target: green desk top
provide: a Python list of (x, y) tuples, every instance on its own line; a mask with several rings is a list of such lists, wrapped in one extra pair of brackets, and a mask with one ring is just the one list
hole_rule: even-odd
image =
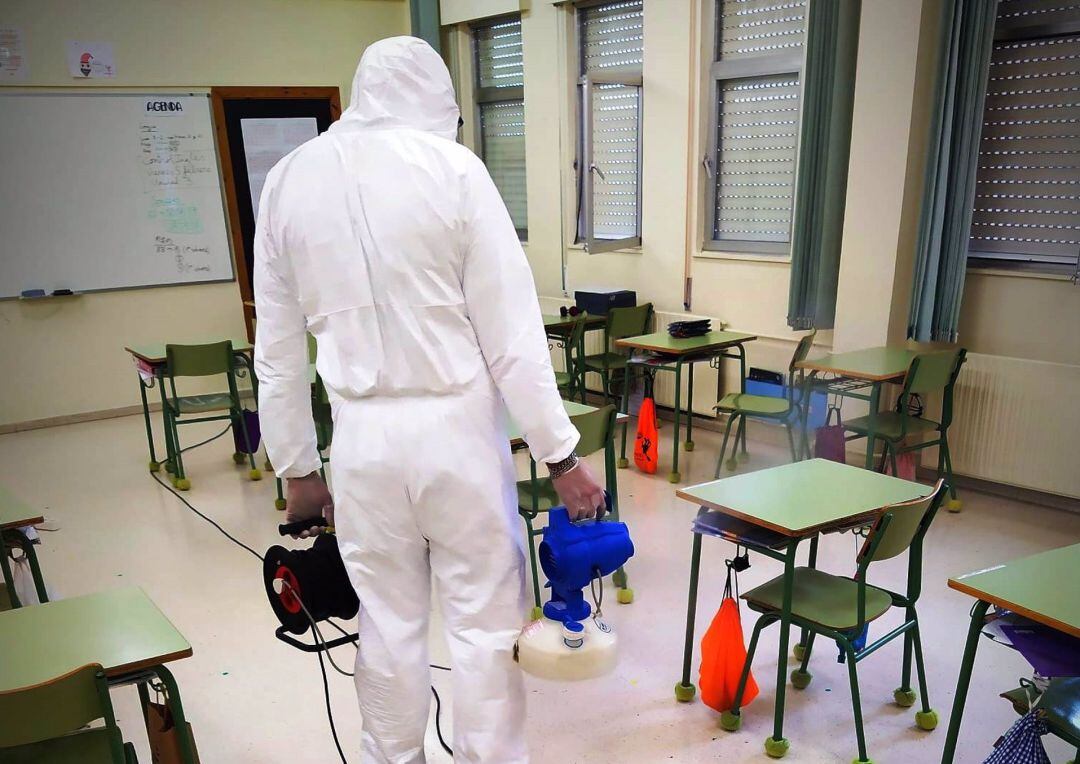
[(0, 530), (38, 524), (43, 522), (44, 518), (39, 510), (32, 508), (0, 484)]
[(949, 579), (948, 586), (978, 599), (1012, 611), (1031, 619), (1076, 637), (1080, 637), (1080, 589), (1077, 585), (1077, 577), (1080, 570), (1080, 544), (1072, 545), (1022, 558)]
[(837, 374), (851, 378), (872, 381), (883, 381), (901, 378), (905, 375), (917, 351), (899, 347), (874, 347), (855, 351), (829, 354), (819, 358), (806, 360), (796, 363), (797, 368)]
[(823, 459), (811, 459), (739, 475), (678, 490), (678, 497), (789, 536), (802, 536), (859, 522), (876, 514), (884, 507), (912, 500), (931, 493), (932, 487)]
[(0, 612), (0, 692), (31, 686), (62, 675), (84, 665), (99, 662), (108, 676), (118, 676), (192, 655), (191, 646), (140, 588), (130, 587)]
[[(595, 411), (596, 407), (572, 401), (568, 401), (564, 399), (563, 404), (567, 414), (571, 417)], [(511, 446), (517, 448), (525, 443), (520, 427), (515, 422), (510, 421), (508, 427), (508, 433), (510, 440)], [(627, 414), (617, 413), (616, 422), (619, 423), (625, 422), (628, 418)]]
[(677, 356), (695, 354), (737, 345), (757, 339), (756, 335), (726, 331), (712, 331), (699, 337), (685, 338), (674, 338), (665, 331), (650, 334), (616, 340), (616, 346), (641, 349)]
[[(570, 329), (579, 317), (571, 316), (564, 317), (559, 314), (543, 314), (542, 316), (546, 331), (566, 331)], [(606, 318), (603, 316), (596, 316), (587, 314), (585, 318), (586, 329), (592, 329), (601, 328), (606, 325)]]
[[(160, 364), (166, 361), (166, 343), (149, 343), (145, 344), (125, 346), (124, 350), (138, 358), (151, 364)], [(230, 339), (235, 352), (250, 352), (254, 347), (244, 338), (233, 337), (198, 341), (198, 344), (223, 341), (221, 339)], [(180, 342), (175, 344), (186, 344)]]

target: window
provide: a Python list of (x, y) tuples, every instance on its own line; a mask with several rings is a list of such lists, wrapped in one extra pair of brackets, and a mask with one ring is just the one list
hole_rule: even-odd
[(580, 118), (578, 176), (579, 219), (578, 238), (591, 254), (641, 245), (641, 136), (643, 37), (643, 1), (633, 0), (589, 5), (578, 9)]
[(704, 163), (708, 177), (706, 249), (784, 255), (789, 254), (800, 120), (800, 96), (807, 0), (716, 0), (715, 55), (710, 70), (712, 110), (708, 148)]
[(1080, 10), (1054, 0), (1001, 0), (998, 10), (981, 134), (972, 225), (969, 243), (969, 262), (974, 265), (1034, 267), (1076, 271), (1080, 252)]
[(500, 192), (520, 237), (524, 240), (527, 234), (526, 166), (525, 151), (524, 75), (520, 17), (496, 20), (473, 28), (476, 80), (476, 98), (478, 114), (480, 154)]

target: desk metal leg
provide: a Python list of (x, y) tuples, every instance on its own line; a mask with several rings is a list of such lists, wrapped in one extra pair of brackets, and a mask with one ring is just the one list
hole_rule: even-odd
[(689, 452), (694, 450), (694, 443), (692, 435), (693, 421), (694, 415), (693, 406), (694, 400), (693, 396), (694, 380), (694, 363), (691, 361), (688, 365), (688, 382), (687, 405), (686, 411), (687, 415), (687, 429), (685, 445), (685, 450)]
[(177, 739), (180, 754), (183, 764), (196, 764), (193, 742), (191, 736), (187, 734), (187, 723), (185, 718), (178, 685), (171, 673), (164, 666), (158, 665), (153, 670), (166, 687), (169, 708), (171, 712), (174, 725), (177, 731)]
[(879, 402), (881, 386), (881, 382), (876, 382), (872, 384), (869, 402), (869, 415), (868, 432), (866, 448), (865, 469), (869, 470), (873, 470), (873, 462), (876, 439), (873, 434), (875, 432), (877, 416), (879, 412)]
[(668, 478), (670, 483), (679, 483), (681, 478), (678, 468), (680, 438), (681, 392), (682, 359), (677, 359), (675, 365), (674, 419), (674, 428), (672, 440), (672, 469)]
[(10, 604), (12, 608), (19, 608), (21, 605), (14, 587), (13, 575), (10, 567), (7, 548), (2, 532), (0, 532), (0, 572), (2, 572), (4, 582), (7, 591)]
[(789, 646), (790, 628), (796, 553), (799, 541), (793, 538), (786, 550), (784, 576), (784, 592), (780, 620), (780, 626), (777, 677), (774, 717), (774, 729), (772, 737), (766, 740), (765, 745), (766, 751), (770, 756), (783, 755), (789, 747), (789, 743), (783, 736), (784, 709), (787, 681), (787, 666)]
[(689, 586), (683, 667), (681, 679), (675, 688), (675, 698), (681, 702), (690, 702), (696, 694), (696, 686), (690, 681), (694, 644), (694, 637), (702, 536), (694, 532)]
[(140, 393), (150, 459), (149, 460), (149, 472), (158, 472), (161, 466), (156, 457), (149, 407), (146, 391), (153, 386), (154, 382), (152, 379), (148, 385), (144, 380), (141, 375), (137, 374), (140, 389)]
[[(813, 634), (809, 630), (805, 628), (801, 630), (799, 642), (794, 646), (793, 651), (794, 657), (802, 662), (801, 668), (805, 672), (807, 665), (807, 657), (809, 649), (812, 644)], [(808, 568), (816, 568), (817, 555), (820, 536), (816, 535), (811, 539), (808, 560)]]
[[(740, 372), (740, 393), (746, 394), (746, 358), (745, 347), (741, 344), (736, 346), (739, 354)], [(741, 446), (741, 459), (745, 460), (749, 457), (747, 445), (746, 418), (744, 415), (740, 424)], [(734, 449), (731, 455), (735, 456)]]
[[(622, 398), (620, 410), (627, 417), (622, 426), (620, 458), (617, 461), (617, 468), (624, 469), (630, 465), (626, 455), (627, 432), (629, 427), (629, 394), (632, 378), (632, 364), (627, 363), (624, 373), (624, 380), (622, 392)], [(649, 373), (645, 370), (642, 370), (643, 375)]]
[(979, 601), (973, 606), (966, 645), (956, 688), (950, 720), (942, 757), (942, 764), (952, 764), (955, 752), (958, 736), (976, 654), (985, 615), (989, 606), (989, 602)]
[(800, 416), (801, 425), (800, 430), (800, 459), (808, 459), (812, 457), (809, 434), (809, 412), (815, 372), (806, 373), (802, 371), (802, 390), (800, 398), (801, 407)]

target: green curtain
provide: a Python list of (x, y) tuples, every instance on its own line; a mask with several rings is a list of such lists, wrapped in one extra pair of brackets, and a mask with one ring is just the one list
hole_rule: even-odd
[(437, 52), (441, 52), (440, 27), (440, 15), (439, 0), (410, 0), (411, 34), (428, 42)]
[(955, 341), (965, 276), (968, 244), (973, 211), (980, 133), (992, 47), (997, 3), (992, 0), (950, 0), (944, 3), (934, 113), (932, 121), (907, 336), (920, 341)]
[(804, 75), (804, 94), (794, 214), (788, 324), (795, 329), (828, 328), (833, 327), (845, 203), (861, 0), (810, 0)]

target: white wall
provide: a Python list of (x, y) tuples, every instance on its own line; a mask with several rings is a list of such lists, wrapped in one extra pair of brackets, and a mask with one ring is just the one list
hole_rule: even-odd
[[(381, 37), (408, 33), (408, 4), (402, 0), (192, 0), (174, 3), (116, 0), (77, 3), (72, 0), (6, 0), (0, 7), (0, 23), (23, 29), (31, 74), (25, 86), (87, 88), (101, 83), (120, 88), (205, 88), (216, 85), (311, 85), (340, 87), (344, 107), (355, 65), (365, 46)], [(16, 301), (0, 301), (0, 425), (127, 406), (138, 403), (138, 388), (123, 344), (165, 340), (182, 341), (244, 334), (238, 286), (233, 283), (91, 294), (76, 299), (29, 304)], [(112, 42), (119, 76), (110, 81), (75, 82), (68, 75), (65, 58), (66, 40)]]

